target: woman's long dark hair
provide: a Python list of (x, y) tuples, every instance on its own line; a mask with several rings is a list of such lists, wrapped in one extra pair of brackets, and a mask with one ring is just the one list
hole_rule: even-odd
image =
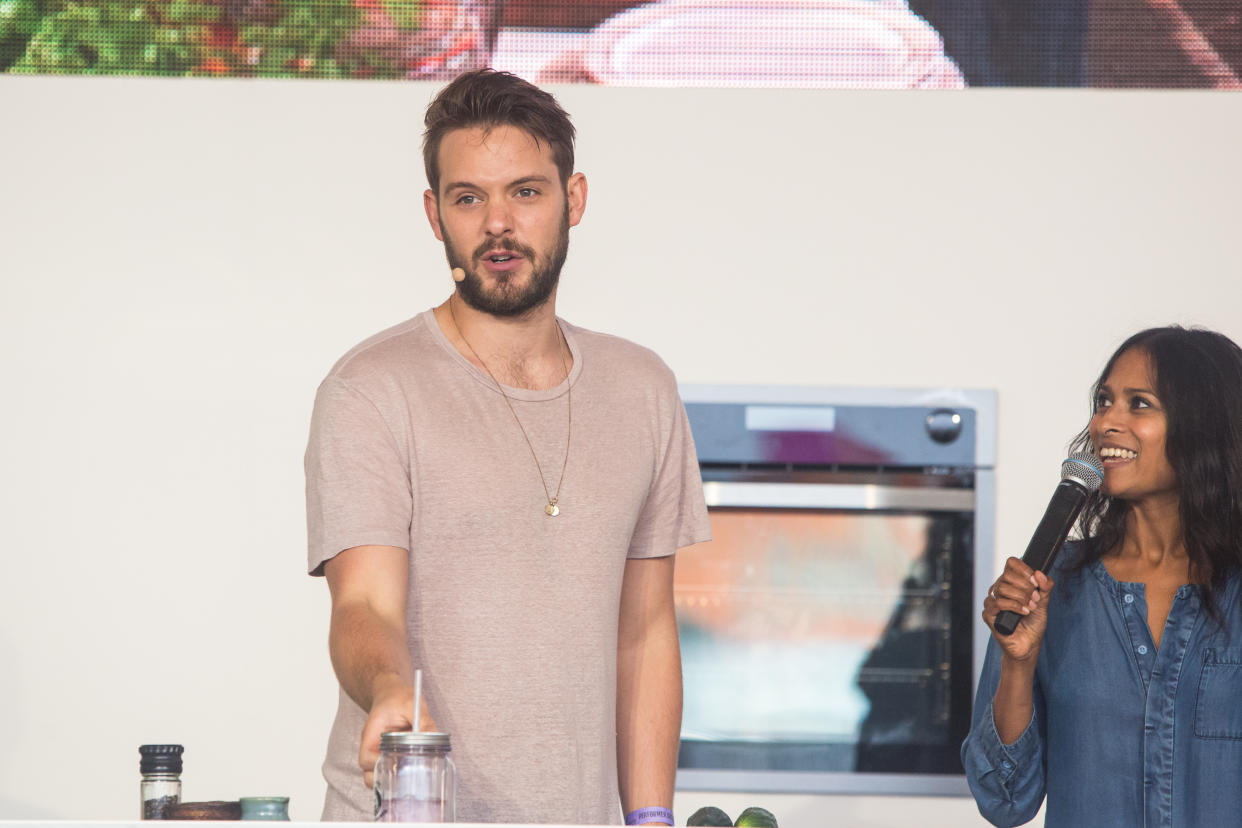
[[(1155, 390), (1167, 415), (1166, 454), (1178, 482), (1181, 529), (1193, 580), (1203, 585), (1204, 604), (1213, 618), (1220, 620), (1219, 594), (1231, 572), (1242, 568), (1242, 348), (1222, 334), (1207, 330), (1171, 326), (1144, 330), (1128, 338), (1109, 359), (1092, 390), (1092, 412), (1102, 387), (1120, 356), (1133, 348), (1147, 353), (1154, 374)], [(1079, 531), (1086, 542), (1078, 566), (1085, 566), (1122, 546), (1130, 503), (1095, 492), (1088, 501), (1079, 519)], [(1072, 450), (1093, 451), (1087, 428), (1073, 440)]]

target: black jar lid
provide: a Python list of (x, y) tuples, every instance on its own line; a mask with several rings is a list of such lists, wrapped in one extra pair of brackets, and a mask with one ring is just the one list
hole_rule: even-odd
[(149, 744), (139, 746), (140, 759), (140, 772), (144, 774), (153, 773), (181, 773), (183, 768), (182, 757), (184, 750), (183, 746), (178, 744)]

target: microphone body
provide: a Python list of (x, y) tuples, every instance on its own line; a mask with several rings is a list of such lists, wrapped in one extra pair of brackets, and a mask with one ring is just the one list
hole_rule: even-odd
[[(1103, 474), (1099, 461), (1091, 454), (1079, 451), (1062, 463), (1062, 477), (1022, 557), (1023, 562), (1033, 569), (1048, 572), (1087, 500), (1088, 496), (1101, 485)], [(998, 613), (993, 626), (999, 634), (1007, 636), (1013, 633), (1022, 617), (1019, 613), (1006, 610)]]

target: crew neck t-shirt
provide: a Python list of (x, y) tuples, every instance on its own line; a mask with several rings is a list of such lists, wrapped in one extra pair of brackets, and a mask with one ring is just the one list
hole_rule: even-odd
[[(423, 670), (423, 692), (439, 729), (450, 734), (457, 777), (458, 822), (613, 824), (620, 822), (615, 733), (616, 645), (622, 575), (627, 559), (663, 556), (711, 537), (693, 441), (673, 374), (653, 352), (617, 337), (591, 332), (559, 320), (574, 361), (567, 380), (547, 391), (505, 387), (513, 412), (494, 380), (461, 355), (444, 335), (430, 310), (358, 344), (335, 365), (317, 392), (306, 459), (310, 573), (322, 574), (323, 563), (347, 547), (384, 544), (409, 550), (407, 635), (414, 667)], [(342, 691), (323, 769), (328, 784), (324, 820), (372, 820), (374, 792), (365, 787), (357, 760), (365, 712)], [(547, 516), (545, 487), (554, 494), (564, 466), (557, 517)]]

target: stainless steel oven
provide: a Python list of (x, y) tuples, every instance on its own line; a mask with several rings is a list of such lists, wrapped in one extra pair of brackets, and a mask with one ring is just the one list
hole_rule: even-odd
[(994, 391), (971, 389), (906, 390), (748, 387), (683, 385), (681, 391), (696, 443), (714, 540), (680, 552), (676, 570), (676, 597), (683, 658), (685, 697), (678, 779), (679, 789), (841, 793), (967, 794), (957, 750), (968, 729), (973, 690), (987, 636), (976, 612), (991, 575), (993, 554), (996, 399)]

